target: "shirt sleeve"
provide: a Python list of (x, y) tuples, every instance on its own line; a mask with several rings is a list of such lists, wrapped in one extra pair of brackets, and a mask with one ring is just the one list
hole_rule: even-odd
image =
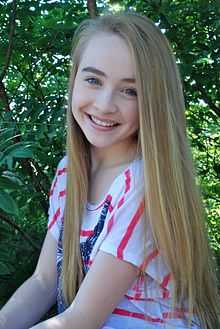
[(58, 241), (62, 222), (63, 218), (64, 208), (65, 199), (66, 183), (66, 161), (67, 163), (66, 156), (59, 162), (59, 163), (54, 177), (52, 182), (49, 194), (49, 199), (48, 220), (48, 224), (47, 226), (50, 231), (55, 239)]

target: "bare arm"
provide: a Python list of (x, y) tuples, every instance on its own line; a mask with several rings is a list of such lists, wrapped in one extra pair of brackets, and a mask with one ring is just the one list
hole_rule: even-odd
[(99, 251), (79, 290), (77, 295), (72, 304), (65, 312), (33, 327), (30, 329), (99, 329), (107, 318), (118, 304), (137, 276), (138, 274), (138, 268), (127, 262), (120, 260), (109, 254), (102, 251)]
[(50, 308), (55, 303), (56, 295), (56, 242), (49, 231), (45, 239), (39, 259), (36, 269), (33, 275), (27, 280), (17, 290), (6, 304), (0, 311), (0, 329), (27, 329), (41, 319), (41, 318)]

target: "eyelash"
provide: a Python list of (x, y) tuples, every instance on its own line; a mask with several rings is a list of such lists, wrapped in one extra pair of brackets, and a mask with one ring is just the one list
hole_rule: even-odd
[[(93, 85), (99, 85), (100, 87), (101, 83), (100, 80), (96, 78), (92, 77), (93, 78), (86, 78), (85, 80), (88, 84)], [(131, 88), (126, 88), (122, 90), (125, 91), (126, 95), (133, 97), (137, 97), (137, 91), (135, 89)], [(132, 93), (132, 94), (126, 92), (128, 91)]]
[[(87, 82), (89, 83), (87, 84), (94, 85), (94, 84), (97, 85), (95, 84), (101, 85), (101, 83), (98, 79), (94, 78), (88, 78), (84, 80)], [(93, 83), (94, 82), (96, 83)]]

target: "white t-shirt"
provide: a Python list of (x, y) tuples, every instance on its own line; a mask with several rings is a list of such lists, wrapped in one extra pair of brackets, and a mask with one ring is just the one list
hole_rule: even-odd
[[(147, 255), (144, 255), (144, 225), (143, 221), (144, 211), (143, 195), (144, 197), (143, 172), (143, 164), (141, 159), (134, 161), (119, 175), (114, 180), (102, 202), (96, 205), (87, 203), (83, 219), (80, 236), (80, 241), (81, 251), (84, 255), (83, 259), (85, 271), (89, 270), (99, 250), (106, 252), (120, 259), (131, 263), (139, 268), (145, 265), (145, 274), (137, 278), (113, 312), (108, 318), (102, 328), (122, 329), (187, 328), (187, 321), (188, 317), (187, 312), (186, 303), (171, 313), (173, 283), (172, 285), (172, 275), (163, 260), (159, 251), (155, 248), (150, 227), (145, 233), (147, 237), (146, 242), (146, 247)], [(48, 228), (58, 242), (63, 223), (65, 202), (67, 157), (65, 156), (59, 163), (50, 191), (50, 202)], [(200, 328), (196, 317), (191, 328)], [(58, 250), (57, 261), (61, 261), (62, 257), (62, 251)], [(88, 252), (88, 245), (91, 250)]]

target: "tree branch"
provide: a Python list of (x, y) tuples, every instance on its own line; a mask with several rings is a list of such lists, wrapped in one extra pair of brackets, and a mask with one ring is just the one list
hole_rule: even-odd
[(220, 117), (220, 108), (217, 107), (213, 102), (206, 92), (202, 85), (196, 81), (196, 85), (198, 90), (201, 94), (202, 98), (206, 104), (208, 104), (211, 110), (219, 117)]
[[(50, 184), (47, 177), (41, 169), (34, 160), (30, 159), (21, 159), (21, 164), (24, 169), (25, 172), (30, 176), (32, 180), (33, 186), (37, 192), (41, 194), (48, 195), (48, 191), (47, 189), (46, 191), (41, 183), (41, 181), (43, 181), (45, 185), (46, 180), (47, 181), (49, 186)], [(48, 205), (44, 198), (40, 202), (41, 206), (44, 211), (45, 215), (48, 216)], [(35, 167), (37, 171), (37, 175), (35, 174), (34, 169)]]
[(4, 104), (5, 104), (5, 108), (7, 112), (10, 112), (10, 103), (6, 92), (5, 87), (2, 81), (0, 79), (0, 100), (1, 98)]
[(10, 26), (9, 39), (8, 50), (7, 48), (6, 59), (5, 64), (0, 76), (0, 81), (2, 81), (7, 71), (10, 61), (13, 49), (13, 39), (16, 25), (15, 21), (16, 17), (16, 6), (17, 8), (16, 0), (13, 0), (12, 6), (13, 10), (12, 13)]
[(97, 15), (97, 10), (96, 1), (94, 0), (87, 0), (87, 6), (89, 14), (91, 18), (95, 18)]
[(4, 214), (0, 213), (0, 219), (5, 222), (12, 227), (13, 227), (13, 229), (18, 231), (23, 237), (36, 251), (40, 251), (40, 247), (33, 242), (33, 241), (28, 235), (28, 234), (23, 231), (19, 226), (6, 216)]
[[(30, 67), (29, 67), (28, 71), (29, 69), (29, 75), (30, 73), (32, 77), (32, 81), (31, 79), (28, 79), (27, 75), (21, 70), (20, 69), (18, 64), (16, 64), (16, 69), (21, 75), (23, 79), (27, 81), (29, 85), (33, 87), (35, 91), (38, 90), (40, 94), (39, 99), (42, 101), (46, 100), (45, 99), (42, 89), (39, 82), (34, 80), (34, 76), (32, 71)], [(32, 65), (33, 67), (33, 62)]]

